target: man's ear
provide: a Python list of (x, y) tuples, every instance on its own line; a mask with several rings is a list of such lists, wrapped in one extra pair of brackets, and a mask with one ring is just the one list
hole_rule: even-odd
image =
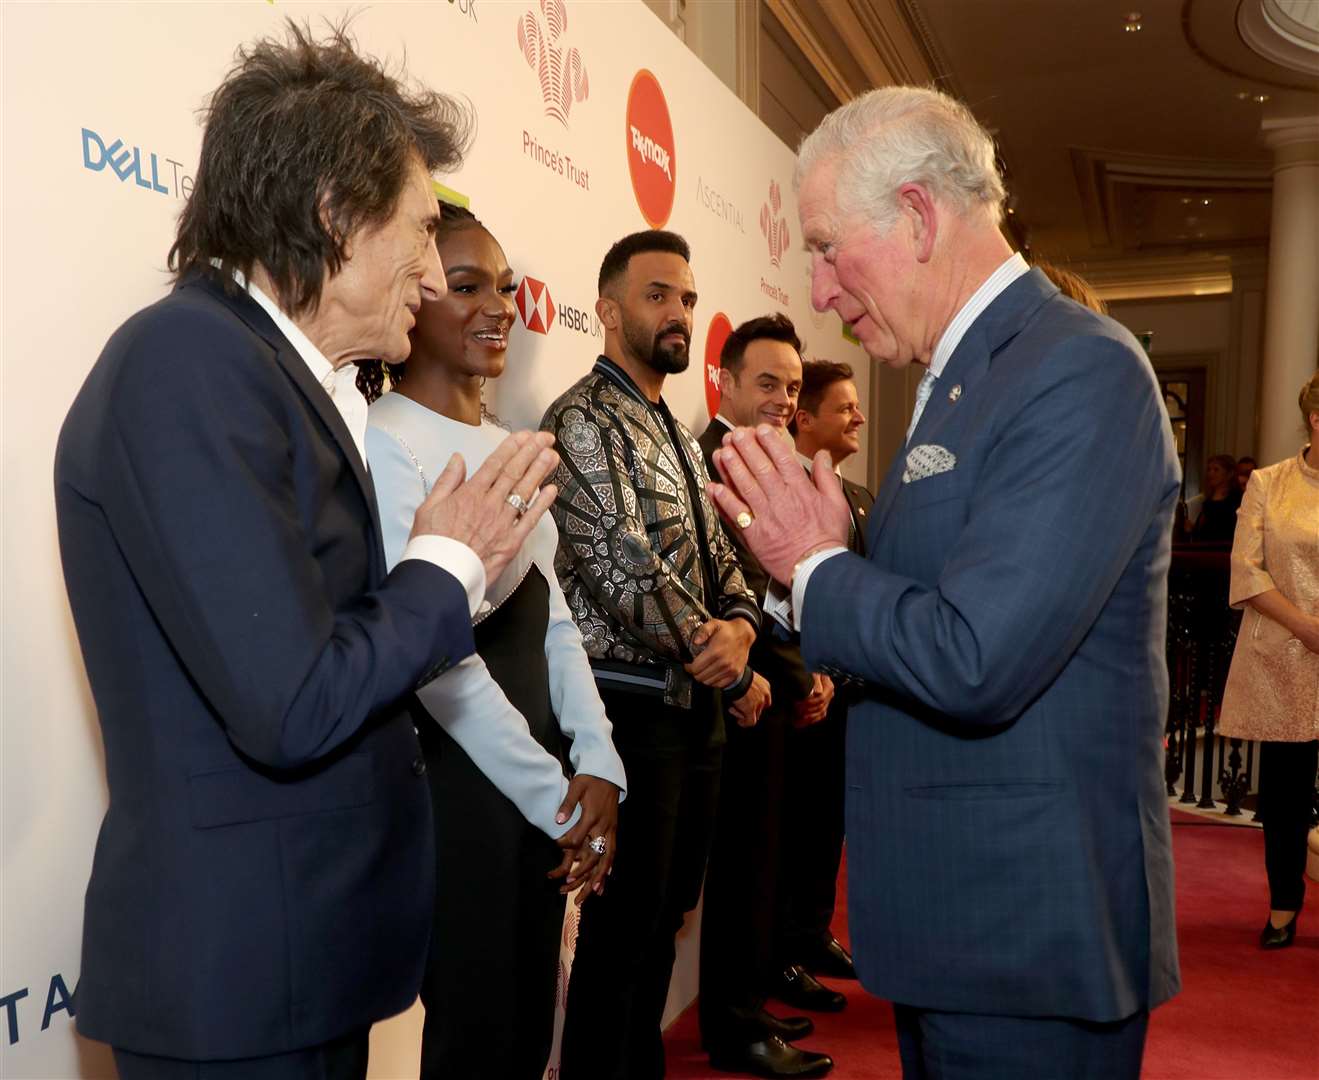
[(795, 415), (795, 425), (798, 432), (809, 431), (815, 420), (815, 416), (807, 410), (803, 408), (799, 408)]
[(318, 204), (318, 215), (322, 227), (324, 231), (334, 245), (342, 248), (344, 262), (352, 258), (353, 250), (353, 236), (343, 236), (334, 222), (328, 203), (328, 195), (322, 195)]
[(620, 306), (614, 299), (601, 295), (595, 303), (595, 312), (606, 330), (614, 331), (618, 329), (621, 312)]
[(939, 210), (930, 192), (921, 184), (910, 182), (900, 186), (897, 196), (899, 212), (909, 227), (915, 256), (918, 262), (925, 263), (932, 257), (939, 226)]
[(733, 372), (726, 368), (721, 367), (719, 374), (719, 383), (721, 396), (726, 394), (737, 385), (736, 377)]

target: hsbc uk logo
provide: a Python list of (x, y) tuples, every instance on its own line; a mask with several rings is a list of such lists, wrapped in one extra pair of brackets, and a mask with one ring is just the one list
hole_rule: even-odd
[(556, 321), (563, 328), (577, 331), (589, 336), (602, 337), (602, 329), (598, 319), (587, 310), (567, 305), (556, 305), (546, 283), (527, 276), (522, 279), (515, 294), (515, 304), (524, 326), (534, 333), (548, 334)]
[(540, 0), (540, 16), (533, 10), (526, 11), (517, 24), (517, 41), (527, 63), (537, 75), (546, 114), (567, 127), (569, 114), (574, 103), (584, 101), (589, 96), (589, 78), (580, 51), (574, 46), (566, 48), (559, 43), (568, 26), (567, 8), (563, 0)]
[(515, 302), (523, 323), (527, 329), (540, 334), (547, 334), (554, 321), (556, 310), (546, 283), (525, 276), (518, 287), (515, 297)]
[(768, 203), (762, 204), (760, 215), (761, 230), (767, 241), (771, 264), (777, 268), (781, 266), (781, 258), (789, 243), (789, 235), (787, 219), (781, 215), (782, 202), (780, 188), (776, 181), (770, 180)]

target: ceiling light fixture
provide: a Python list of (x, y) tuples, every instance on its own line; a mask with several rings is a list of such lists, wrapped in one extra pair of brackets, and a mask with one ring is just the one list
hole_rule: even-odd
[(1252, 100), (1259, 105), (1267, 102), (1270, 100), (1270, 95), (1263, 93), (1258, 93), (1253, 96)]
[(1134, 11), (1127, 15), (1123, 25), (1124, 31), (1130, 33), (1142, 31), (1141, 13)]

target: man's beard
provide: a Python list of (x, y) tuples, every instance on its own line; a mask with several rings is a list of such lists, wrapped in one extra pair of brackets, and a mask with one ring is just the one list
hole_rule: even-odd
[[(672, 323), (656, 332), (653, 338), (648, 339), (644, 331), (632, 324), (624, 322), (623, 335), (630, 350), (636, 357), (661, 374), (675, 374), (686, 370), (690, 361), (689, 347), (690, 339), (686, 327), (680, 323)], [(661, 344), (661, 338), (672, 333), (680, 333), (683, 338), (682, 344)]]

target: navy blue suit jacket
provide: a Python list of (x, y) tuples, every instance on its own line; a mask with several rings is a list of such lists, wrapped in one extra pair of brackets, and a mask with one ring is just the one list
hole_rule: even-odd
[(109, 798), (86, 899), (77, 1027), (88, 1036), (139, 1052), (191, 1059), (265, 1056), (323, 1042), (406, 1008), (418, 994), (434, 896), (431, 812), (410, 710), (414, 685), (468, 655), (473, 647), (465, 590), (453, 576), (426, 562), (405, 561), (387, 576), (370, 481), (340, 415), (304, 362), (256, 302), (193, 277), (114, 333), (74, 402), (60, 434), (55, 466), (57, 513), (66, 584), (104, 739)]
[[(872, 511), (866, 558), (840, 553), (814, 570), (803, 604), (802, 650), (809, 667), (858, 677), (862, 696), (850, 710), (847, 774), (849, 921), (858, 969), (867, 990), (900, 1003), (955, 1012), (1116, 1020), (1165, 1000), (1178, 989), (1169, 822), (1162, 773), (1167, 684), (1164, 650), (1171, 520), (1180, 479), (1166, 414), (1150, 363), (1122, 327), (1063, 298), (1038, 270), (1011, 284), (972, 325), (951, 357), (905, 450), (897, 454)], [(955, 454), (955, 467), (904, 483), (907, 454), (924, 443)]]

